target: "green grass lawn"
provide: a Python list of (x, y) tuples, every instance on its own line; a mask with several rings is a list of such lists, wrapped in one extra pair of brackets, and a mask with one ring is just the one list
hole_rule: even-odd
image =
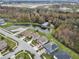
[[(15, 59), (31, 59), (32, 58), (33, 59), (33, 55), (29, 52), (25, 51), (21, 50), (23, 51), (18, 52), (16, 55)], [(29, 55), (30, 55), (30, 56), (29, 57)]]
[(5, 52), (10, 51), (16, 47), (17, 43), (11, 39), (4, 36), (0, 34), (0, 41), (3, 40), (6, 42), (8, 46), (5, 51), (2, 51), (0, 52), (4, 55)]
[(36, 40), (33, 40), (32, 43), (33, 45), (37, 45), (38, 44)]
[(0, 26), (1, 28), (5, 28), (13, 25), (13, 23), (7, 22), (5, 23), (7, 24)]
[(41, 58), (42, 56), (42, 59), (54, 59), (53, 56), (52, 56), (48, 54), (43, 53), (45, 54), (42, 54)]

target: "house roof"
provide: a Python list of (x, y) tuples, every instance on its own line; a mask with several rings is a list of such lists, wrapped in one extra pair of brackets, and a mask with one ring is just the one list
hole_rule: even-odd
[(0, 25), (1, 25), (5, 23), (4, 19), (0, 19)]
[(44, 45), (44, 47), (48, 53), (52, 53), (58, 49), (58, 46), (56, 44), (48, 43)]
[(41, 37), (40, 37), (36, 40), (43, 45), (48, 42), (47, 38), (43, 36)]
[(1, 41), (0, 42), (0, 50), (2, 50), (6, 48), (7, 47), (7, 43), (3, 40)]
[(71, 57), (65, 52), (58, 52), (54, 54), (54, 57), (57, 59), (71, 59)]

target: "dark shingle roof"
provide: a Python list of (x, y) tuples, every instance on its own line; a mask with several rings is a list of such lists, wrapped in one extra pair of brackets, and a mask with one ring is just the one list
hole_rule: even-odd
[(57, 52), (57, 54), (56, 52), (54, 56), (58, 59), (71, 59), (71, 57), (65, 52)]
[(58, 46), (56, 44), (48, 43), (44, 45), (44, 47), (48, 53), (52, 53), (58, 49)]

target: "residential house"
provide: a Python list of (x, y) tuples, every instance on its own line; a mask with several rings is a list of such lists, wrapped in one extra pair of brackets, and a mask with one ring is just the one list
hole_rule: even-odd
[(42, 24), (42, 26), (47, 27), (49, 24), (50, 23), (46, 22)]
[(43, 37), (39, 37), (37, 40), (37, 42), (41, 44), (42, 45), (43, 45), (48, 42), (48, 39), (46, 37), (42, 36)]
[(54, 55), (54, 59), (73, 59), (65, 52), (56, 52)]

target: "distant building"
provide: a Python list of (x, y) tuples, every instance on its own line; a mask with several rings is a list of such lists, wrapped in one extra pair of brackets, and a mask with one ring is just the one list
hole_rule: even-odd
[(0, 42), (0, 51), (1, 51), (7, 47), (7, 43), (3, 40), (1, 41)]
[(45, 48), (47, 53), (50, 54), (51, 54), (57, 50), (58, 48), (59, 47), (55, 44), (51, 43), (48, 43), (44, 45), (44, 49)]
[(48, 33), (48, 29), (43, 29), (39, 27), (35, 27), (35, 30), (38, 31)]
[(5, 23), (4, 19), (0, 18), (0, 25), (4, 25)]
[(61, 12), (72, 12), (74, 11), (70, 8), (64, 7), (60, 7), (59, 10)]
[(56, 52), (54, 55), (54, 59), (71, 59), (71, 57), (65, 52)]
[(79, 9), (77, 9), (76, 12), (79, 13)]

